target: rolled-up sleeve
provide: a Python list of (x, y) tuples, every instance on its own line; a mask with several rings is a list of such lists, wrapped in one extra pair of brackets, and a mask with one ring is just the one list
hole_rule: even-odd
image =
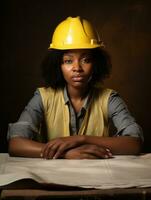
[(131, 114), (128, 109), (127, 106), (123, 100), (115, 90), (111, 95), (109, 99), (109, 117), (112, 121), (117, 130), (117, 131), (115, 134), (115, 136), (125, 136), (140, 137), (143, 141), (143, 133), (142, 129), (138, 123), (137, 123), (135, 119)]
[(17, 137), (23, 137), (31, 139), (35, 137), (35, 135), (39, 133), (40, 125), (43, 118), (43, 106), (39, 90), (36, 90), (34, 94), (34, 95), (25, 108), (21, 114), (19, 119), (18, 121), (14, 123), (10, 123), (8, 126), (8, 131), (7, 135), (8, 141), (10, 138)]

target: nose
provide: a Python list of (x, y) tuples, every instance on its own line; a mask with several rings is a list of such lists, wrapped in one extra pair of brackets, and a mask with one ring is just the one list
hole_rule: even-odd
[(80, 61), (76, 61), (73, 65), (73, 71), (82, 71), (82, 66)]

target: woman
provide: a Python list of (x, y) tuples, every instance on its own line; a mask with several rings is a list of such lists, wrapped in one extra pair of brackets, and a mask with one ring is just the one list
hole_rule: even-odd
[[(103, 88), (103, 80), (109, 75), (111, 67), (110, 59), (108, 55), (103, 49), (97, 33), (89, 22), (79, 17), (69, 17), (59, 24), (55, 30), (53, 36), (48, 53), (42, 64), (42, 72), (46, 85), (42, 88), (38, 88), (34, 96), (30, 101), (21, 115), (17, 123), (10, 124), (8, 132), (9, 144), (9, 153), (13, 156), (38, 157), (49, 159), (56, 159), (60, 158), (73, 159), (89, 159), (110, 158), (116, 154), (137, 154), (141, 151), (142, 135), (141, 129), (129, 112), (124, 102), (116, 92), (111, 89)], [(114, 134), (109, 132), (109, 123), (111, 120), (118, 131)], [(43, 124), (46, 124), (46, 129), (43, 129)]]

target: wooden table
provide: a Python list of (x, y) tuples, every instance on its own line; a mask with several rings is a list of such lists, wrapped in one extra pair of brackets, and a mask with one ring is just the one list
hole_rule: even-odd
[(136, 188), (104, 189), (86, 189), (75, 187), (71, 187), (52, 184), (44, 185), (45, 184), (40, 184), (32, 180), (19, 180), (21, 181), (16, 181), (15, 183), (7, 185), (8, 186), (1, 187), (1, 193), (0, 200), (5, 200), (9, 199), (14, 200), (33, 200), (54, 199), (83, 200), (136, 200), (151, 200), (151, 188)]

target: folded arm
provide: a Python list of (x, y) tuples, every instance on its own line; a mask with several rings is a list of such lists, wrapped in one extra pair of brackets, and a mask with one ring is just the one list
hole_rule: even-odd
[(92, 157), (101, 158), (109, 158), (113, 155), (118, 155), (116, 154), (125, 155), (136, 155), (140, 153), (141, 151), (141, 140), (138, 138), (128, 136), (110, 137), (88, 136), (70, 136), (68, 137), (58, 138), (50, 141), (46, 144), (34, 141), (29, 139), (18, 137), (12, 138), (9, 143), (9, 152), (11, 156), (35, 157), (42, 157), (47, 159), (68, 158), (77, 158), (78, 154), (80, 159), (80, 157), (88, 158)]

